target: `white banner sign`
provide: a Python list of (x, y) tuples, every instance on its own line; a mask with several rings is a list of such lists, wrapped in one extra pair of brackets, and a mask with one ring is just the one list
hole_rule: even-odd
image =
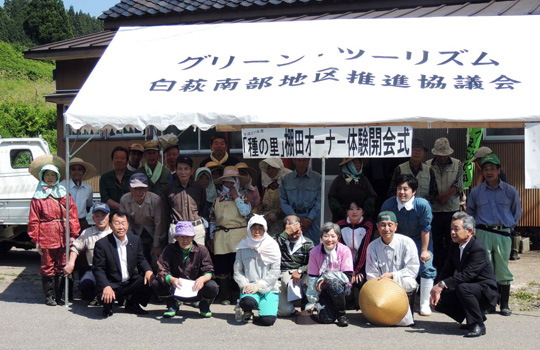
[(288, 158), (337, 158), (360, 157), (373, 158), (386, 157), (410, 157), (411, 152), (412, 126), (380, 126), (376, 127), (355, 127), (285, 128), (256, 128), (242, 129), (243, 158), (267, 158), (271, 157)]
[(529, 123), (525, 125), (524, 133), (525, 137), (525, 188), (528, 189), (540, 188), (540, 176), (537, 175), (540, 173), (540, 123)]
[(536, 103), (540, 89), (539, 45), (522, 40), (524, 33), (539, 33), (540, 16), (466, 17), (322, 20), (135, 27), (121, 27), (66, 113), (66, 122), (76, 129), (122, 128), (130, 125), (142, 130), (150, 124), (161, 130), (173, 125), (183, 130), (193, 125), (205, 131), (216, 125), (274, 125), (335, 126), (381, 123), (407, 125), (413, 122), (448, 121), (539, 121), (540, 104)]

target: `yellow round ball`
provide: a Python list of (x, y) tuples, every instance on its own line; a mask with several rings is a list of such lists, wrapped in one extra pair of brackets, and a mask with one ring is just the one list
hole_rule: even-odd
[(362, 312), (369, 322), (376, 325), (387, 326), (396, 325), (407, 313), (409, 306), (407, 294), (403, 287), (391, 279), (387, 278), (381, 279), (371, 279), (364, 284), (359, 295), (359, 305)]

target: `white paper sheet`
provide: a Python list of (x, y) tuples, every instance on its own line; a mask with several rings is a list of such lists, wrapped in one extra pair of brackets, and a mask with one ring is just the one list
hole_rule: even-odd
[(288, 285), (287, 300), (290, 302), (301, 299), (302, 296), (301, 283), (294, 283), (292, 277), (289, 281)]
[(193, 290), (194, 285), (195, 281), (179, 278), (180, 281), (182, 285), (179, 287), (175, 289), (174, 295), (178, 297), (185, 298), (192, 298), (197, 296), (198, 292)]

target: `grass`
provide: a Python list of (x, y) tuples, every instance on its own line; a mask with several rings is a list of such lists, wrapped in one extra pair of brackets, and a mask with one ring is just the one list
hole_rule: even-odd
[(529, 282), (528, 286), (519, 289), (515, 292), (511, 292), (511, 302), (517, 306), (520, 311), (534, 311), (540, 309), (540, 290), (537, 289), (539, 285), (535, 280)]
[(52, 78), (55, 66), (53, 62), (48, 61), (46, 62), (24, 59), (22, 51), (25, 49), (18, 45), (12, 45), (4, 42), (0, 42), (0, 104), (4, 102), (21, 102), (34, 106), (36, 105), (48, 109), (55, 109), (55, 105), (45, 102), (43, 95), (55, 92), (55, 83)]

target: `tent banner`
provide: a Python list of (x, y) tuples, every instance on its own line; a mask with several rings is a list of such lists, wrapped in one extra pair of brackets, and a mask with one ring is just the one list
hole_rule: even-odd
[(410, 157), (411, 153), (412, 127), (408, 126), (379, 126), (375, 127), (326, 127), (304, 128), (300, 127), (292, 128), (252, 128), (242, 129), (242, 146), (244, 158), (269, 158), (273, 157), (286, 158), (339, 158), (362, 157), (376, 158), (401, 157)]
[(524, 130), (525, 148), (525, 189), (536, 189), (540, 188), (540, 167), (540, 123), (527, 123)]
[(274, 127), (291, 126), (316, 127), (370, 125), (410, 125), (415, 122), (537, 121), (540, 116), (540, 104), (536, 103), (540, 89), (540, 70), (538, 66), (540, 47), (520, 39), (527, 33), (540, 32), (540, 16), (480, 16), (468, 17), (371, 19), (349, 19), (177, 25), (120, 28), (65, 114), (67, 123), (74, 129), (121, 129), (129, 125), (141, 130), (150, 125), (162, 131), (172, 124), (182, 130), (194, 125), (204, 131), (220, 125), (235, 125), (240, 127), (269, 126)]
[(466, 189), (470, 187), (472, 183), (473, 179), (474, 171), (474, 164), (472, 160), (475, 154), (479, 147), (480, 143), (482, 139), (483, 129), (481, 128), (468, 128), (468, 137), (466, 153), (465, 159), (463, 167), (463, 188)]

